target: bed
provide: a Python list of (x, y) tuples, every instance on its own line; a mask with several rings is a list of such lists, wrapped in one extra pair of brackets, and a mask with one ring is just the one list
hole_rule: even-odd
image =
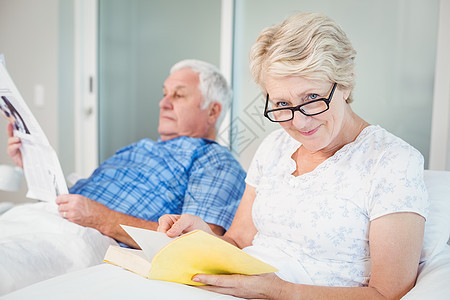
[(110, 244), (118, 244), (112, 239), (91, 228), (86, 228), (70, 222), (60, 217), (55, 204), (43, 202), (20, 205), (13, 207), (0, 216), (0, 296), (7, 293), (40, 281), (102, 263), (103, 257)]
[[(190, 299), (233, 299), (233, 297), (216, 294), (185, 285), (146, 279), (138, 275), (115, 266), (104, 263), (95, 265), (75, 271), (43, 281), (4, 295), (1, 299), (19, 299), (34, 298), (57, 299), (63, 298), (68, 299), (122, 299), (126, 297), (140, 297), (148, 295), (155, 299), (173, 299), (177, 298)], [(415, 287), (402, 298), (411, 300), (422, 299), (450, 299), (450, 247), (448, 243), (450, 235), (450, 171), (427, 171), (425, 173), (425, 180), (430, 197), (430, 212), (426, 224), (424, 242), (422, 253), (423, 262), (419, 265), (419, 273)], [(105, 239), (105, 245), (111, 242)], [(0, 277), (3, 281), (3, 275), (0, 271)]]

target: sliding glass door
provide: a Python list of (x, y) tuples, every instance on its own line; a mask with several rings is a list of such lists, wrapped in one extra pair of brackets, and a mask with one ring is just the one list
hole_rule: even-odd
[(119, 148), (146, 137), (156, 140), (158, 136), (157, 130), (159, 111), (158, 103), (162, 96), (162, 86), (171, 66), (177, 61), (188, 58), (194, 58), (204, 60), (219, 66), (220, 60), (220, 38), (221, 4), (220, 0), (112, 0), (99, 0), (99, 7), (99, 155), (101, 163)]

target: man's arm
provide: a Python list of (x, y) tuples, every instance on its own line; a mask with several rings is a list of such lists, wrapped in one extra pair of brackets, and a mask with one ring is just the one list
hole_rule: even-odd
[[(98, 230), (103, 234), (128, 245), (134, 248), (140, 248), (133, 239), (122, 229), (120, 225), (125, 225), (153, 230), (157, 231), (158, 223), (141, 219), (112, 210), (102, 204), (81, 195), (73, 194), (65, 194), (59, 196), (56, 200), (60, 214), (65, 218), (72, 222), (85, 227), (90, 227)], [(224, 228), (214, 224), (209, 224), (214, 233), (221, 235), (224, 233)]]
[(205, 155), (198, 157), (190, 171), (186, 192), (181, 213), (197, 216), (207, 223), (212, 223), (227, 229), (231, 224), (244, 192), (245, 186), (245, 172), (234, 158), (225, 150), (219, 149), (219, 151), (212, 151)]

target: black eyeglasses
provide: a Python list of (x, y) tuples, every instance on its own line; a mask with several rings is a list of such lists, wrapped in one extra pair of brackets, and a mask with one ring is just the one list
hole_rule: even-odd
[(337, 83), (334, 83), (328, 98), (324, 98), (316, 99), (306, 103), (293, 107), (286, 107), (268, 110), (269, 102), (269, 94), (267, 93), (266, 103), (265, 105), (264, 116), (268, 118), (271, 122), (284, 122), (292, 120), (294, 116), (295, 111), (299, 111), (306, 116), (312, 116), (320, 114), (328, 110), (329, 108), (329, 103), (331, 102)]

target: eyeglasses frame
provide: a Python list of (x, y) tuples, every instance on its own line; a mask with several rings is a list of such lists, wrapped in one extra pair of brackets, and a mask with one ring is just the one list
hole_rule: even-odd
[[(299, 111), (301, 113), (306, 116), (314, 116), (322, 113), (328, 110), (329, 110), (329, 105), (332, 99), (337, 83), (334, 83), (329, 96), (327, 97), (329, 98), (322, 98), (313, 100), (299, 105), (294, 107), (279, 108), (275, 109), (267, 110), (268, 106), (269, 98), (269, 93), (267, 93), (266, 100), (266, 102), (264, 112), (264, 116), (272, 122), (280, 123), (289, 121), (293, 119), (295, 111)], [(323, 100), (326, 104), (328, 108), (323, 111), (318, 113), (310, 114), (305, 113), (299, 109), (302, 108), (300, 107), (313, 103), (318, 102)], [(276, 111), (280, 111), (282, 110), (289, 110), (292, 112), (292, 116), (290, 119), (282, 121), (275, 121), (270, 118), (269, 119), (268, 113)]]

